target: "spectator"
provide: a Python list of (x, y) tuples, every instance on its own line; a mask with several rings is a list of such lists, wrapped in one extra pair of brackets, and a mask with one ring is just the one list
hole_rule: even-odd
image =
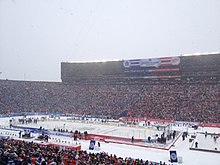
[(116, 164), (118, 165), (131, 164), (148, 165), (153, 164), (147, 160), (127, 158), (124, 159), (115, 155), (112, 155), (104, 152), (96, 153), (87, 153), (87, 151), (80, 150), (78, 151), (73, 151), (69, 149), (64, 150), (60, 150), (56, 147), (48, 146), (31, 142), (20, 141), (18, 140), (8, 139), (3, 142), (3, 149), (2, 153), (3, 153), (0, 158), (0, 162), (2, 165), (7, 164), (13, 163), (17, 165), (24, 164), (31, 164), (46, 165), (44, 164), (53, 165), (64, 165), (87, 164)]
[(183, 121), (218, 123), (220, 118), (220, 99), (218, 91), (220, 85), (216, 82), (208, 83), (197, 81), (190, 82), (188, 81), (168, 81), (165, 83), (152, 83), (139, 85), (139, 84), (134, 85), (120, 84), (95, 85), (91, 84), (87, 85), (70, 85), (62, 83), (48, 82), (28, 82), (18, 81), (0, 80), (0, 105), (1, 113), (4, 114), (30, 112), (55, 112), (85, 115), (108, 116), (112, 118), (116, 118), (121, 114), (127, 110), (129, 117), (146, 117), (149, 119), (161, 119)]

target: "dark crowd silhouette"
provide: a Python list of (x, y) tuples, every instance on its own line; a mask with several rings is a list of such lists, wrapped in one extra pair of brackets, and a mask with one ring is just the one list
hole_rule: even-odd
[(0, 142), (0, 164), (3, 165), (157, 165), (166, 165), (160, 161), (160, 163), (152, 162), (147, 160), (130, 158), (125, 158), (119, 157), (113, 154), (109, 154), (104, 152), (96, 153), (89, 153), (86, 151), (80, 150), (64, 149), (60, 149), (55, 146), (50, 146), (39, 144), (33, 142), (29, 142), (10, 139), (2, 139)]

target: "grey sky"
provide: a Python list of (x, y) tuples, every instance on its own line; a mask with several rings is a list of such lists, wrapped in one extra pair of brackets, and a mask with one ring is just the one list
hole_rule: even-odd
[(60, 63), (63, 61), (73, 61), (123, 59), (143, 58), (168, 56), (199, 52), (211, 52), (220, 50), (220, 0), (117, 0), (0, 0), (0, 73), (0, 79), (32, 80), (55, 81), (60, 81)]

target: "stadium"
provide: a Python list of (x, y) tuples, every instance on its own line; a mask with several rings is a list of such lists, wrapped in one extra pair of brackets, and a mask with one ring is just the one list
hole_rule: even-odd
[[(220, 144), (219, 140), (220, 132), (220, 53), (210, 54), (153, 58), (124, 60), (101, 62), (61, 62), (61, 76), (62, 82), (0, 80), (0, 95), (1, 125), (0, 129), (1, 143), (1, 164), (11, 162), (17, 164), (27, 163), (38, 164), (143, 164), (216, 164), (220, 162), (219, 156)], [(207, 157), (214, 158), (207, 161)]]

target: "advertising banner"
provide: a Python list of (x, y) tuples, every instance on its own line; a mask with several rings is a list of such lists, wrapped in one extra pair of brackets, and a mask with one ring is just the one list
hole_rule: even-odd
[(180, 63), (180, 58), (178, 57), (166, 57), (162, 58), (156, 58), (142, 59), (128, 60), (124, 60), (123, 64), (125, 68), (139, 67), (142, 68), (149, 67), (153, 67), (166, 66), (179, 65)]

